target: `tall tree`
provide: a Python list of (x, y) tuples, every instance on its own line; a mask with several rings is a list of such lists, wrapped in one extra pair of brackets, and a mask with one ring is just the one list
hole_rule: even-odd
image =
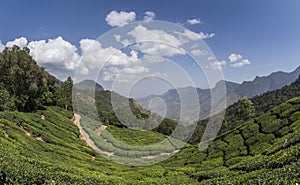
[(72, 104), (72, 95), (73, 81), (71, 77), (69, 76), (61, 85), (57, 90), (58, 105), (59, 105), (63, 107), (67, 110), (67, 109), (71, 108)]
[(5, 48), (1, 54), (0, 52), (0, 81), (10, 97), (13, 97), (14, 105), (15, 109), (21, 111), (30, 111), (42, 104), (43, 100), (43, 96), (48, 92), (47, 81), (47, 74), (44, 69), (39, 67), (29, 54), (29, 49), (27, 48), (21, 49), (17, 46), (13, 46), (12, 48)]
[(246, 97), (242, 98), (239, 102), (239, 103), (237, 111), (237, 116), (242, 120), (247, 120), (255, 115), (255, 109), (252, 102), (247, 98)]

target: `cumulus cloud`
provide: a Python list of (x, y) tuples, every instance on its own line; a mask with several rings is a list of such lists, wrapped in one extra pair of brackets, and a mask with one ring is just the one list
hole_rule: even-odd
[(105, 65), (125, 65), (132, 64), (138, 61), (137, 52), (133, 51), (131, 51), (130, 56), (115, 48), (110, 46), (110, 47), (103, 48), (100, 42), (90, 39), (82, 39), (80, 42), (80, 47), (82, 51), (81, 56), (81, 62), (88, 65), (91, 68), (99, 67), (103, 67)]
[(114, 36), (116, 40), (116, 41), (120, 42), (121, 40), (121, 35), (114, 35)]
[(210, 63), (210, 68), (214, 70), (222, 70), (222, 66), (226, 65), (226, 61), (222, 60), (223, 61), (215, 61)]
[(122, 68), (118, 67), (107, 67), (102, 76), (102, 77), (104, 81), (113, 81), (117, 79), (117, 77), (119, 81), (126, 81), (134, 78), (141, 74), (144, 74), (149, 72), (149, 69), (143, 66), (137, 65), (133, 66), (127, 66)]
[(26, 38), (24, 37), (19, 37), (21, 38), (16, 38), (16, 39), (12, 41), (8, 41), (6, 45), (6, 47), (11, 47), (15, 45), (19, 46), (21, 48), (26, 47), (28, 42)]
[(185, 29), (183, 33), (181, 33), (177, 32), (178, 35), (182, 37), (182, 39), (186, 39), (182, 41), (187, 42), (186, 38), (187, 39), (192, 40), (192, 41), (196, 41), (201, 39), (205, 39), (214, 37), (215, 35), (214, 33), (208, 34), (210, 33), (206, 33), (200, 32), (201, 33), (196, 33), (187, 29)]
[(38, 63), (47, 68), (49, 68), (59, 70), (73, 70), (78, 66), (80, 57), (77, 53), (77, 48), (73, 45), (67, 41), (65, 41), (62, 37), (58, 37), (54, 39), (50, 39), (47, 41), (45, 40), (33, 41), (28, 44), (28, 48), (30, 49), (30, 54)]
[(188, 24), (193, 25), (200, 24), (203, 22), (199, 19), (194, 18), (192, 19), (188, 19), (187, 22)]
[(181, 47), (180, 49), (181, 41), (174, 36), (165, 32), (161, 30), (153, 29), (148, 29), (141, 25), (137, 25), (132, 31), (127, 34), (133, 37), (134, 37), (135, 41), (137, 44), (135, 44), (134, 48), (143, 52), (144, 54), (160, 56), (171, 56), (179, 54), (180, 55), (185, 53)]
[(207, 51), (198, 49), (193, 49), (195, 50), (191, 50), (191, 54), (195, 56), (197, 56), (206, 55), (207, 53)]
[(2, 52), (3, 51), (5, 47), (0, 40), (0, 52)]
[(244, 59), (240, 61), (235, 63), (231, 64), (232, 67), (239, 67), (239, 68), (244, 66), (247, 65), (251, 64), (251, 63), (248, 59)]
[(123, 43), (121, 44), (125, 47), (126, 47), (131, 44), (132, 44), (128, 39), (124, 39), (124, 40), (121, 39), (121, 35), (114, 35), (115, 38), (117, 42)]
[(239, 54), (230, 54), (230, 56), (228, 58), (231, 63), (233, 63), (241, 60), (242, 58), (243, 57)]
[(236, 67), (240, 68), (246, 65), (248, 65), (252, 63), (247, 59), (245, 59), (241, 56), (243, 55), (237, 54), (230, 54), (230, 56), (228, 57), (230, 64), (231, 62), (230, 66), (232, 67)]
[(226, 66), (226, 61), (224, 60), (218, 61), (215, 57), (211, 56), (210, 56), (207, 58), (209, 62), (209, 66), (206, 67), (214, 70), (222, 70), (222, 68), (225, 64)]
[[(10, 46), (17, 45), (21, 47), (27, 46), (30, 50), (30, 55), (36, 60), (38, 64), (44, 67), (49, 71), (60, 77), (66, 78), (66, 74), (73, 73), (77, 66), (79, 68), (79, 72), (83, 74), (89, 74), (92, 69), (107, 69), (104, 74), (105, 80), (113, 79), (120, 75), (127, 75), (128, 78), (139, 74), (143, 74), (149, 72), (148, 68), (138, 65), (139, 60), (138, 57), (138, 52), (132, 49), (129, 53), (125, 53), (118, 49), (111, 46), (107, 47), (103, 47), (97, 40), (89, 39), (84, 39), (80, 40), (80, 49), (82, 53), (78, 54), (76, 46), (65, 40), (61, 36), (54, 39), (33, 41), (27, 45), (27, 38), (19, 38), (9, 42), (5, 45)], [(116, 40), (121, 41), (121, 36), (115, 35)], [(5, 47), (0, 41), (0, 51)]]
[(111, 26), (123, 26), (129, 23), (130, 22), (134, 21), (136, 17), (136, 13), (132, 11), (131, 12), (127, 12), (123, 11), (118, 12), (114, 10), (107, 15), (105, 21), (106, 19), (107, 24), (109, 24)]
[(152, 21), (155, 17), (156, 16), (154, 12), (150, 11), (146, 11), (145, 13), (144, 20), (147, 21)]

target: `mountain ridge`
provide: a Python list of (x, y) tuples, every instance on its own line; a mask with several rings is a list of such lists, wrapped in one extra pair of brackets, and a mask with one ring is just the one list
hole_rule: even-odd
[[(257, 77), (251, 81), (245, 81), (239, 84), (234, 82), (224, 80), (217, 82), (215, 86), (211, 89), (207, 89), (195, 88), (197, 92), (200, 106), (201, 107), (200, 114), (200, 119), (206, 118), (210, 115), (211, 105), (211, 94), (218, 93), (218, 89), (223, 88), (225, 84), (226, 90), (226, 106), (230, 105), (239, 100), (240, 98), (245, 97), (250, 98), (264, 93), (270, 91), (274, 90), (279, 89), (293, 82), (300, 74), (300, 66), (291, 72), (286, 72), (280, 71), (274, 72), (267, 76)], [(144, 107), (147, 108), (152, 98), (158, 97), (163, 99), (166, 103), (167, 109), (166, 117), (172, 119), (179, 120), (180, 110), (180, 98), (178, 93), (176, 89), (169, 89), (166, 93), (159, 95), (151, 95), (141, 98), (136, 99), (137, 102)], [(156, 112), (155, 113), (159, 114), (163, 111), (161, 107), (155, 107)], [(184, 88), (178, 88), (178, 90), (186, 90), (194, 87), (186, 87)], [(219, 104), (222, 98), (218, 97), (221, 98), (217, 100), (216, 103)], [(192, 112), (193, 108), (190, 109)]]

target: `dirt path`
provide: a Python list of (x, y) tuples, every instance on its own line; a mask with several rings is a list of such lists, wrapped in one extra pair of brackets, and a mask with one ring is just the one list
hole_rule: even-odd
[[(81, 116), (78, 114), (74, 114), (74, 118), (73, 123), (79, 128), (80, 134), (80, 138), (86, 142), (88, 146), (89, 146), (100, 153), (107, 155), (108, 157), (115, 156), (114, 152), (109, 152), (101, 150), (100, 148), (96, 146), (94, 142), (90, 137), (83, 129), (80, 123)], [(152, 155), (140, 157), (143, 159), (152, 159), (161, 156), (166, 155), (170, 155), (179, 152), (179, 150), (176, 150), (170, 153), (162, 153), (158, 155)], [(98, 136), (99, 135), (105, 130), (107, 126), (103, 125), (100, 126), (100, 127), (95, 130)]]
[(99, 135), (105, 130), (107, 126), (103, 125), (102, 125), (94, 131), (97, 133), (95, 134)]
[(100, 153), (104, 154), (110, 157), (110, 156), (114, 156), (114, 153), (112, 152), (108, 152), (104, 151), (97, 147), (92, 139), (90, 139), (89, 135), (84, 131), (80, 123), (81, 116), (78, 114), (74, 114), (74, 118), (75, 118), (73, 122), (74, 122), (74, 123), (79, 129), (81, 135), (81, 139), (84, 140), (87, 144), (89, 146)]

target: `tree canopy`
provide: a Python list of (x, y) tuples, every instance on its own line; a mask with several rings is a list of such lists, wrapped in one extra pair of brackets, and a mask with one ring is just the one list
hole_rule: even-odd
[[(65, 83), (60, 84), (58, 80), (53, 76), (46, 72), (44, 68), (38, 66), (36, 61), (29, 55), (30, 51), (27, 47), (22, 49), (17, 46), (12, 46), (14, 47), (4, 49), (0, 54), (0, 110), (32, 111), (43, 105), (52, 105), (71, 106), (70, 102), (72, 90), (72, 79), (69, 77)], [(57, 92), (61, 90), (66, 93)]]

